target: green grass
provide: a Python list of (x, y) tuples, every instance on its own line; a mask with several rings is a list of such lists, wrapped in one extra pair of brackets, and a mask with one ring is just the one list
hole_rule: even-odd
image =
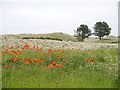
[[(3, 56), (2, 60), (3, 62), (2, 66), (7, 65), (10, 67), (8, 68), (3, 68), (2, 85), (3, 88), (114, 88), (118, 87), (118, 78), (117, 74), (118, 74), (117, 70), (118, 66), (117, 65), (118, 59), (117, 54), (118, 56), (118, 52), (116, 48), (108, 49), (103, 48), (96, 50), (89, 50), (83, 51), (87, 54), (82, 54), (82, 51), (76, 50), (65, 50), (64, 54), (63, 52), (62, 54), (61, 49), (60, 52), (54, 52), (49, 55), (47, 54), (46, 56), (42, 57), (42, 54), (47, 51), (46, 49), (42, 48), (42, 51), (39, 53), (38, 54), (37, 50), (26, 50), (21, 52), (25, 54), (18, 55), (19, 59), (17, 63), (15, 65), (11, 60), (11, 58), (15, 57), (15, 55), (9, 55), (3, 52)], [(28, 65), (23, 64), (21, 61), (22, 58), (28, 59), (26, 58), (39, 59), (43, 59), (46, 61), (37, 66), (33, 63), (32, 63)], [(61, 69), (58, 68), (49, 70), (47, 68), (48, 65), (54, 61), (56, 61), (56, 62), (61, 64), (62, 62), (67, 61), (63, 64), (63, 68)], [(86, 62), (85, 61), (85, 60), (90, 58), (91, 57), (95, 59), (93, 60), (96, 63), (93, 65), (90, 63), (93, 61)], [(57, 53), (60, 57), (58, 59), (56, 56)], [(66, 58), (62, 58), (63, 55)], [(42, 65), (42, 68), (39, 67)], [(12, 68), (15, 67), (17, 68)]]

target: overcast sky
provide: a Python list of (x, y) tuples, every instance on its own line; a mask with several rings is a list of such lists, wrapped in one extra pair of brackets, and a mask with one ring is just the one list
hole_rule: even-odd
[(57, 32), (61, 32), (73, 35), (74, 34), (74, 30), (76, 30), (79, 25), (80, 27), (80, 24), (87, 24), (92, 31), (93, 31), (93, 27), (95, 23), (99, 21), (103, 21), (107, 22), (110, 27), (112, 28), (111, 35), (118, 35), (118, 1), (120, 0), (1, 0), (0, 3), (0, 29), (2, 34), (9, 34), (28, 33), (46, 33)]

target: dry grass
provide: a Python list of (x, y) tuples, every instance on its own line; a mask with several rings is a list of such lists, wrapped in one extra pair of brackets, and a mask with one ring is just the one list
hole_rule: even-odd
[[(15, 35), (3, 35), (1, 39), (0, 37), (0, 40), (2, 43), (3, 48), (5, 46), (14, 46), (19, 45), (23, 43), (28, 43), (33, 46), (36, 45), (46, 48), (54, 47), (55, 48), (64, 49), (62, 48), (67, 49), (77, 49), (81, 50), (90, 49), (96, 49), (105, 47), (106, 48), (114, 48), (112, 47), (118, 48), (118, 44), (116, 43), (111, 43), (113, 42), (117, 42), (118, 40), (118, 38), (116, 37), (105, 37), (104, 40), (99, 41), (99, 38), (95, 37), (90, 37), (83, 42), (78, 42), (76, 38), (73, 36), (67, 35), (69, 34), (59, 33), (53, 33), (49, 34), (33, 34), (29, 35), (31, 34)], [(63, 40), (63, 41), (50, 40), (34, 39), (20, 39), (26, 36), (27, 37), (33, 36), (31, 37), (48, 37), (59, 38)]]

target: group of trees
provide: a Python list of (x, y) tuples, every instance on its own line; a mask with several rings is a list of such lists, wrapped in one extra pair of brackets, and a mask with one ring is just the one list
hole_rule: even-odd
[(80, 38), (81, 38), (82, 43), (86, 37), (87, 38), (92, 35), (98, 36), (100, 41), (104, 36), (108, 36), (110, 33), (111, 29), (107, 23), (105, 22), (98, 22), (95, 24), (93, 30), (94, 28), (94, 33), (91, 33), (91, 31), (87, 25), (83, 24), (79, 25), (81, 26), (76, 29), (78, 30), (74, 30), (76, 34), (77, 37)]

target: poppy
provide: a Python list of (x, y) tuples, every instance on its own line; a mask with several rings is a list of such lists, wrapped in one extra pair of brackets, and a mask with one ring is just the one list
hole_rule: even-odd
[(29, 49), (29, 45), (30, 44), (26, 43), (23, 48), (25, 49)]
[(22, 62), (25, 62), (24, 58), (23, 57)]
[(96, 63), (92, 62), (90, 63), (93, 65)]
[(16, 61), (20, 58), (17, 57), (13, 59), (15, 60)]
[(39, 67), (42, 69), (42, 66)]
[(64, 50), (62, 50), (62, 53), (64, 53)]
[(54, 67), (57, 63), (55, 61), (51, 63), (54, 65)]
[(2, 56), (2, 53), (0, 53), (0, 56)]
[(84, 52), (82, 52), (82, 54), (87, 54)]
[(30, 58), (28, 58), (28, 61), (32, 62), (34, 61)]
[(41, 60), (41, 62), (44, 62), (46, 60)]
[(46, 55), (46, 52), (45, 52), (41, 55), (44, 56)]
[(52, 64), (51, 64), (46, 68), (48, 69), (52, 69), (56, 67)]
[(93, 59), (91, 56), (90, 60), (92, 61)]
[(41, 48), (38, 48), (37, 51), (40, 52), (41, 50)]
[(16, 63), (16, 60), (13, 60), (14, 63)]
[(23, 62), (27, 65), (29, 65), (31, 63), (28, 61)]
[(56, 67), (57, 67), (61, 69), (62, 69), (62, 64), (56, 64), (55, 68)]
[(35, 62), (37, 62), (37, 59), (32, 60)]
[(40, 64), (38, 63), (40, 62), (36, 62), (36, 65)]
[(4, 68), (8, 68), (7, 64), (6, 66), (5, 64)]
[(88, 62), (88, 60), (85, 60), (85, 62)]

